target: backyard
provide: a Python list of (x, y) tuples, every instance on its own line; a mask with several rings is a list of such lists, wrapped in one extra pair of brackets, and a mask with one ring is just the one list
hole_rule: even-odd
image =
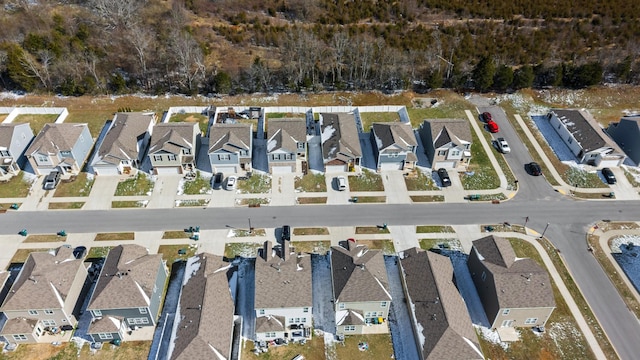
[(202, 131), (202, 136), (205, 136), (207, 129), (209, 120), (207, 115), (195, 113), (174, 113), (169, 120), (171, 122), (198, 122), (201, 133)]
[(13, 123), (29, 123), (31, 128), (36, 136), (40, 131), (41, 131), (45, 124), (50, 123), (54, 123), (59, 116), (58, 114), (24, 114), (22, 115), (18, 115), (13, 121)]
[(373, 122), (400, 122), (400, 115), (396, 112), (361, 112), (360, 115), (364, 132), (370, 132)]

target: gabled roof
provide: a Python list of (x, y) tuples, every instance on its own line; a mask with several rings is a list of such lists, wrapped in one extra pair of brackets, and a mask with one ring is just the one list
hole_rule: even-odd
[(221, 257), (212, 254), (202, 253), (187, 260), (182, 290), (176, 314), (167, 357), (172, 360), (177, 359), (191, 360), (200, 359), (231, 359), (231, 348), (233, 332), (234, 310), (234, 304), (229, 287), (228, 274), (229, 264), (223, 261)]
[(461, 119), (428, 119), (424, 121), (423, 126), (427, 126), (430, 131), (431, 139), (436, 149), (452, 142), (457, 145), (464, 143), (472, 143), (472, 136), (468, 121)]
[[(77, 143), (83, 131), (88, 128), (88, 124), (66, 123), (47, 123), (36, 137), (33, 142), (29, 147), (26, 152), (27, 155), (32, 155), (35, 153), (47, 154), (51, 155), (56, 154), (61, 151), (71, 151), (76, 143)], [(91, 139), (86, 139), (87, 141), (91, 141)]]
[(338, 310), (336, 313), (336, 319), (337, 317), (336, 326), (351, 325), (365, 325), (364, 316), (361, 311), (356, 310), (352, 309), (346, 309), (344, 310)]
[(580, 145), (585, 152), (587, 152), (605, 147), (611, 147), (613, 150), (622, 154), (622, 150), (606, 135), (603, 130), (589, 113), (583, 110), (559, 109), (552, 109), (551, 112), (555, 114)]
[(154, 126), (149, 154), (164, 152), (172, 154), (179, 154), (183, 148), (190, 149), (195, 149), (196, 144), (193, 144), (194, 139), (200, 132), (198, 123), (175, 122), (177, 123), (161, 123)]
[(217, 124), (211, 126), (209, 136), (210, 140), (209, 153), (215, 152), (221, 150), (233, 153), (237, 152), (239, 149), (250, 150), (252, 133), (252, 125), (248, 124)]
[(38, 320), (36, 319), (21, 317), (16, 318), (8, 319), (5, 323), (2, 329), (2, 334), (30, 334), (33, 332)]
[(484, 266), (493, 274), (499, 308), (555, 307), (555, 302), (550, 280), (547, 271), (530, 258), (517, 258), (508, 240), (494, 235), (486, 237), (473, 241), (472, 251), (476, 254)]
[(260, 257), (257, 257), (255, 265), (255, 309), (272, 308), (312, 307), (312, 280), (310, 255), (305, 254), (297, 254), (290, 251), (290, 242), (286, 241), (277, 250), (271, 248), (271, 242), (267, 241)]
[(362, 157), (362, 152), (360, 144), (358, 131), (356, 127), (355, 118), (353, 114), (341, 113), (321, 113), (321, 137), (323, 157), (325, 163), (334, 160), (339, 160), (346, 163), (350, 159)]
[(271, 119), (268, 121), (269, 131), (269, 139), (267, 142), (267, 151), (268, 153), (282, 149), (290, 153), (297, 152), (297, 143), (302, 142), (306, 142), (306, 123), (304, 119), (292, 118), (279, 118), (277, 119)]
[(394, 145), (399, 147), (402, 149), (407, 149), (410, 147), (417, 146), (417, 141), (410, 123), (390, 122), (386, 123), (375, 123), (371, 126), (375, 136), (378, 149), (382, 150)]
[(636, 115), (637, 116), (628, 116), (624, 117), (617, 123), (611, 123), (607, 129), (607, 132), (611, 137), (618, 144), (631, 160), (638, 164), (640, 163), (640, 116)]
[(282, 316), (267, 315), (269, 316), (262, 316), (256, 318), (255, 331), (256, 333), (273, 332), (278, 332), (285, 331), (285, 318)]
[(479, 343), (464, 301), (453, 282), (453, 268), (449, 258), (427, 251), (414, 248), (402, 252), (400, 261), (407, 298), (407, 303), (418, 333), (417, 337), (422, 347), (419, 351), (424, 359), (484, 359)]
[(87, 332), (88, 334), (107, 333), (116, 333), (120, 330), (122, 322), (124, 318), (120, 316), (111, 316), (109, 315), (102, 318), (96, 319), (91, 323)]
[(333, 292), (335, 301), (344, 302), (375, 301), (391, 301), (391, 296), (389, 290), (388, 280), (382, 252), (379, 250), (370, 250), (366, 245), (357, 245), (355, 241), (349, 239), (344, 246), (331, 246), (331, 261), (333, 281)]
[(103, 162), (118, 165), (121, 160), (134, 159), (138, 159), (140, 150), (138, 142), (143, 139), (149, 128), (155, 121), (155, 114), (151, 113), (117, 113), (113, 122), (102, 142), (98, 151), (97, 162)]
[(67, 300), (74, 302), (78, 299), (66, 299), (79, 270), (83, 265), (83, 260), (76, 260), (70, 247), (63, 246), (46, 252), (32, 252), (28, 258), (6, 297), (0, 310), (5, 311), (36, 309), (61, 309)]
[[(6, 124), (0, 124), (0, 148), (9, 148), (12, 142), (15, 131), (17, 127), (26, 127), (31, 130), (29, 123), (10, 123)], [(11, 154), (15, 156), (20, 154)]]
[(161, 254), (149, 254), (146, 248), (133, 244), (115, 246), (108, 253), (87, 309), (91, 310), (136, 308), (149, 306), (155, 283), (159, 271), (165, 271), (164, 265)]

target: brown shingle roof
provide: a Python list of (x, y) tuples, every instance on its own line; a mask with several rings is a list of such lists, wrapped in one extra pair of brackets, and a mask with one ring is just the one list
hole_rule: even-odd
[[(273, 250), (274, 254), (270, 254), (265, 258), (264, 248), (261, 257), (256, 258), (255, 271), (255, 309), (271, 308), (312, 307), (312, 299), (311, 261), (309, 255), (292, 253), (289, 250), (289, 241), (284, 241), (285, 245)], [(282, 254), (283, 250), (287, 252), (283, 258)]]
[(285, 331), (285, 318), (282, 316), (277, 316), (269, 315), (267, 316), (261, 316), (256, 318), (255, 329), (256, 334), (257, 333), (272, 332)]
[(391, 301), (389, 290), (388, 280), (382, 252), (379, 250), (369, 250), (367, 246), (363, 245), (357, 245), (355, 241), (350, 240), (346, 242), (346, 248), (341, 246), (331, 246), (331, 261), (333, 280), (333, 292), (335, 300), (341, 302), (380, 301)]
[[(1, 311), (36, 309), (57, 309), (62, 308), (78, 272), (79, 268), (83, 266), (83, 261), (74, 259), (71, 247), (64, 246), (47, 252), (34, 252), (30, 254), (21, 271), (11, 288), (2, 306)], [(78, 299), (68, 299), (74, 302)]]
[(33, 332), (38, 320), (29, 318), (20, 317), (16, 318), (8, 319), (5, 323), (0, 333), (4, 335), (17, 334), (30, 334)]
[(359, 140), (359, 135), (356, 127), (354, 115), (352, 114), (340, 113), (336, 114), (332, 113), (321, 113), (322, 120), (321, 125), (321, 137), (323, 156), (324, 162), (329, 162), (337, 159), (343, 161), (354, 158), (358, 158), (362, 156), (362, 152)]
[(250, 150), (252, 131), (252, 125), (248, 124), (216, 124), (210, 128), (209, 136), (210, 140), (209, 153), (219, 150), (225, 150), (231, 153), (236, 153), (239, 149)]
[[(0, 148), (9, 148), (11, 144), (16, 127), (21, 126), (31, 127), (28, 123), (10, 123), (8, 124), (0, 124)], [(17, 156), (21, 154), (11, 154), (14, 156)]]
[(47, 123), (36, 137), (33, 142), (26, 151), (26, 154), (31, 155), (35, 153), (50, 154), (56, 154), (61, 151), (71, 151), (85, 128), (89, 128), (87, 124), (66, 123)]
[(202, 359), (218, 359), (217, 353), (226, 359), (230, 359), (234, 316), (234, 305), (229, 288), (228, 277), (228, 270), (229, 264), (224, 262), (220, 256), (204, 253), (188, 259), (186, 267), (184, 280), (169, 349), (168, 358), (189, 360)]
[(155, 122), (155, 114), (151, 113), (117, 113), (113, 122), (102, 142), (98, 151), (98, 160), (117, 165), (121, 160), (130, 159), (135, 160), (139, 158), (139, 152), (144, 149), (138, 149), (138, 142), (143, 139), (150, 125)]
[(87, 332), (88, 334), (107, 333), (114, 333), (119, 332), (122, 322), (124, 318), (120, 316), (107, 316), (96, 320), (91, 323)]
[(102, 269), (87, 309), (118, 309), (142, 307), (149, 306), (158, 272), (164, 270), (164, 265), (161, 254), (148, 254), (148, 250), (141, 246), (133, 244), (127, 244), (115, 247), (110, 250)]
[(182, 148), (191, 149), (195, 149), (196, 145), (192, 143), (195, 135), (201, 134), (198, 123), (177, 123), (162, 123), (154, 126), (149, 153), (150, 154), (156, 153), (162, 151), (172, 154), (180, 154)]
[(619, 154), (623, 153), (616, 143), (606, 136), (603, 129), (597, 123), (590, 114), (583, 110), (559, 109), (552, 109), (551, 112), (555, 114), (580, 145), (585, 152), (587, 152), (604, 147), (610, 147)]
[(413, 146), (417, 146), (417, 141), (410, 123), (390, 122), (388, 123), (374, 123), (372, 126), (372, 131), (374, 132), (376, 139), (380, 141), (376, 144), (379, 149), (385, 149), (392, 145), (396, 145), (403, 149), (407, 149)]
[(530, 258), (517, 258), (508, 240), (494, 235), (491, 235), (474, 241), (472, 251), (475, 251), (478, 257), (489, 271), (493, 274), (499, 308), (555, 307), (555, 302), (550, 280), (547, 271)]
[(417, 337), (423, 346), (419, 351), (424, 359), (483, 359), (478, 340), (465, 304), (453, 281), (453, 269), (450, 258), (426, 251), (413, 248), (403, 252), (400, 262), (406, 289), (408, 306), (413, 312), (413, 319), (417, 324), (414, 331), (418, 331)]
[(282, 148), (289, 152), (293, 153), (297, 151), (297, 142), (306, 142), (306, 123), (304, 119), (294, 118), (279, 118), (277, 119), (271, 119), (268, 121), (269, 131), (269, 139), (267, 142), (267, 152), (275, 151)]
[(431, 138), (434, 144), (434, 148), (438, 148), (450, 142), (454, 142), (456, 144), (460, 144), (462, 141), (470, 143), (472, 142), (472, 137), (468, 121), (461, 119), (428, 119), (424, 121), (426, 126), (430, 129), (431, 134)]

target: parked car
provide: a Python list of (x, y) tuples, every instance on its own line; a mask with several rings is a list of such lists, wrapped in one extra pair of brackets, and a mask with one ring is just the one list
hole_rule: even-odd
[(437, 173), (441, 181), (442, 185), (442, 187), (447, 187), (451, 185), (451, 181), (449, 176), (447, 170), (443, 168), (441, 168), (437, 170)]
[(497, 124), (492, 120), (490, 120), (486, 122), (486, 125), (488, 129), (491, 133), (495, 133), (499, 132), (499, 128)]
[(46, 190), (52, 190), (56, 188), (60, 181), (61, 175), (60, 171), (55, 170), (57, 171), (53, 171), (46, 176), (44, 182), (43, 188)]
[(282, 231), (281, 238), (283, 241), (292, 239), (291, 238), (291, 232), (290, 227), (289, 225), (285, 225), (282, 227)]
[(84, 246), (79, 246), (75, 248), (74, 247), (73, 254), (76, 259), (81, 259), (85, 257), (87, 253), (87, 248)]
[(237, 177), (235, 176), (230, 176), (227, 178), (226, 185), (226, 190), (233, 190), (236, 188), (237, 182)]
[(212, 188), (215, 189), (220, 189), (222, 185), (223, 179), (223, 173), (219, 172), (214, 175), (213, 180)]
[(535, 162), (532, 162), (525, 165), (526, 171), (530, 174), (534, 176), (538, 176), (542, 175), (542, 170), (539, 164)]
[(507, 142), (504, 138), (500, 137), (496, 139), (496, 145), (499, 151), (503, 153), (504, 154), (510, 153), (510, 148)]
[(347, 182), (345, 177), (343, 176), (337, 176), (336, 179), (336, 185), (338, 190), (341, 191), (345, 191), (347, 187)]
[(614, 184), (616, 184), (617, 181), (615, 176), (610, 168), (602, 168), (601, 172), (607, 183), (611, 185)]
[(484, 122), (492, 121), (492, 117), (491, 113), (487, 112), (483, 112), (481, 117)]

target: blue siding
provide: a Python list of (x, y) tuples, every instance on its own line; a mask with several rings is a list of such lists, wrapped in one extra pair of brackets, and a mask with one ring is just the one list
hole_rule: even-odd
[(155, 292), (151, 296), (150, 301), (149, 312), (156, 322), (160, 313), (160, 305), (162, 302), (165, 286), (168, 276), (168, 272), (163, 262), (158, 270), (158, 272), (155, 283)]
[(84, 128), (80, 136), (71, 151), (73, 157), (76, 161), (79, 167), (81, 168), (86, 160), (90, 150), (93, 146), (93, 140), (89, 131), (88, 126), (84, 126)]

